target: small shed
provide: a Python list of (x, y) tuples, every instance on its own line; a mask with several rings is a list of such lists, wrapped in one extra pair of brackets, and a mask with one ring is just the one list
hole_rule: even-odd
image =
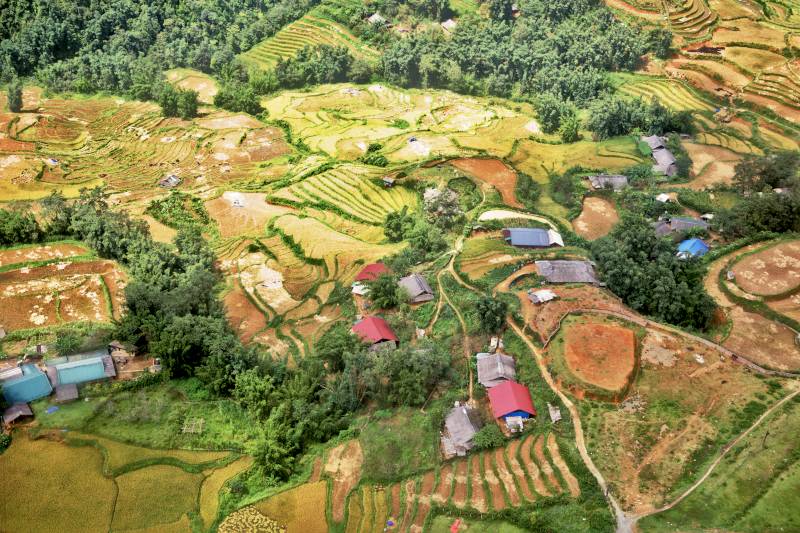
[(24, 417), (31, 417), (35, 416), (27, 403), (19, 403), (11, 406), (4, 410), (2, 417), (3, 425), (8, 427), (17, 420)]
[(534, 304), (541, 304), (555, 299), (558, 297), (556, 293), (551, 290), (546, 289), (535, 291), (531, 289), (528, 292), (528, 297), (530, 301)]
[(394, 177), (386, 176), (385, 175), (382, 179), (383, 185), (387, 188), (392, 188), (395, 184), (396, 181)]
[(448, 33), (451, 33), (455, 30), (457, 26), (457, 22), (455, 21), (451, 18), (441, 23), (441, 27)]
[(556, 423), (562, 419), (560, 409), (557, 405), (553, 405), (548, 402), (547, 404), (550, 418), (552, 423)]
[(165, 188), (173, 188), (181, 183), (181, 179), (173, 174), (165, 177), (158, 181), (158, 186)]
[(516, 375), (515, 368), (515, 362), (513, 358), (507, 355), (497, 353), (493, 354), (485, 353), (478, 353), (476, 357), (477, 359), (477, 371), (479, 383), (485, 387), (490, 388), (498, 385), (506, 381), (515, 379)]
[(602, 174), (590, 176), (588, 178), (591, 184), (594, 189), (605, 189), (609, 188), (615, 191), (621, 190), (629, 185), (627, 176), (623, 175), (611, 175)]
[(445, 426), (441, 438), (442, 450), (446, 459), (455, 456), (465, 456), (470, 449), (474, 446), (473, 439), (480, 427), (478, 414), (474, 410), (457, 402), (455, 407), (449, 412), (445, 420)]
[(76, 400), (79, 398), (77, 385), (73, 383), (74, 384), (68, 384), (60, 385), (55, 388), (55, 399), (57, 403), (64, 403)]
[(599, 283), (592, 263), (588, 261), (570, 260), (540, 260), (535, 262), (536, 267), (538, 274), (544, 278), (549, 283), (584, 283), (597, 284)]
[(665, 193), (660, 193), (655, 197), (656, 201), (663, 203), (667, 203), (671, 201), (670, 195)]
[(505, 241), (515, 247), (526, 248), (536, 248), (563, 247), (564, 243), (560, 234), (554, 230), (550, 229), (534, 228), (508, 228), (501, 231)]
[(400, 279), (397, 284), (409, 294), (409, 303), (416, 304), (430, 301), (434, 299), (434, 293), (427, 281), (420, 275), (415, 273)]

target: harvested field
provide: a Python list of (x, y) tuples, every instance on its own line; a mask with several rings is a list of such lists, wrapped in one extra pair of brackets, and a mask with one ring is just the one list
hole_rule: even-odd
[(571, 472), (561, 456), (554, 432), (547, 435), (547, 448), (554, 465), (555, 465), (561, 475), (562, 478), (566, 484), (571, 496), (577, 498), (580, 494), (580, 486), (577, 480)]
[(606, 322), (580, 321), (571, 318), (562, 325), (564, 341), (563, 352), (568, 369), (580, 380), (603, 389), (616, 392), (625, 388), (634, 369), (635, 361), (636, 338), (633, 331), (624, 327)]
[(251, 456), (244, 456), (224, 467), (217, 469), (204, 472), (206, 477), (201, 485), (199, 503), (199, 512), (205, 528), (210, 528), (216, 518), (219, 507), (219, 500), (220, 492), (226, 482), (250, 468), (254, 462)]
[(545, 436), (538, 436), (533, 445), (533, 449), (534, 457), (540, 468), (544, 478), (549, 486), (553, 488), (556, 492), (560, 492), (560, 485), (555, 473), (544, 452), (545, 440)]
[(196, 511), (200, 486), (203, 480), (203, 474), (190, 474), (179, 468), (167, 465), (156, 465), (126, 473), (115, 478), (119, 493), (116, 499), (112, 529), (130, 529), (138, 527), (148, 527), (178, 521), (182, 515), (191, 511)]
[(333, 481), (332, 500), (331, 505), (333, 510), (332, 514), (334, 522), (341, 522), (344, 517), (344, 510), (346, 498), (360, 478), (363, 459), (362, 449), (358, 440), (353, 440), (338, 446), (330, 450), (325, 464), (324, 471)]
[(517, 178), (516, 172), (501, 161), (496, 159), (487, 159), (465, 158), (463, 159), (456, 159), (449, 162), (456, 168), (488, 184), (497, 189), (505, 203), (510, 206), (518, 208), (524, 207), (517, 199), (515, 195), (516, 180)]
[[(40, 532), (53, 531), (55, 516), (58, 524), (57, 531), (66, 533), (93, 531), (109, 531), (117, 490), (113, 480), (102, 475), (103, 457), (99, 450), (92, 447), (72, 447), (45, 439), (31, 440), (22, 432), (16, 432), (11, 445), (0, 457), (0, 477), (7, 489), (0, 500), (0, 513), (3, 531), (30, 532)], [(91, 495), (92, 511), (87, 513), (87, 495)]]
[(460, 459), (455, 464), (454, 486), (452, 496), (452, 503), (457, 507), (461, 508), (466, 504), (467, 490), (469, 479), (467, 476), (468, 464), (467, 459)]
[(772, 296), (782, 294), (797, 289), (800, 285), (800, 241), (790, 241), (768, 247), (744, 258), (734, 265), (735, 283), (743, 290), (754, 295), (765, 296)]
[(304, 484), (256, 503), (254, 507), (261, 513), (274, 520), (280, 525), (286, 527), (288, 533), (326, 533), (328, 530), (325, 513), (327, 498), (327, 483), (323, 481), (310, 484)]
[(413, 479), (405, 481), (404, 488), (406, 497), (403, 508), (402, 518), (399, 523), (401, 530), (408, 530), (413, 517), (413, 514), (415, 510), (416, 487), (416, 483)]
[(166, 225), (153, 218), (152, 216), (146, 215), (142, 215), (138, 217), (145, 221), (149, 227), (150, 233), (153, 239), (158, 242), (169, 243), (173, 242), (174, 239), (177, 234), (177, 230)]
[(66, 261), (39, 267), (25, 267), (0, 273), (0, 321), (7, 331), (54, 325), (78, 321), (108, 322), (112, 319), (112, 311), (116, 314), (121, 307), (124, 284), (122, 274), (112, 261), (87, 261), (73, 262)]
[(220, 525), (218, 529), (218, 533), (264, 532), (275, 533), (287, 533), (286, 527), (280, 525), (274, 520), (266, 516), (260, 512), (254, 506), (249, 506), (234, 512), (227, 517)]
[(83, 245), (67, 243), (61, 244), (54, 243), (54, 244), (39, 246), (26, 246), (13, 248), (4, 250), (0, 249), (0, 268), (14, 264), (43, 261), (48, 261), (58, 259), (67, 259), (86, 255), (91, 253), (89, 249)]
[(504, 487), (511, 506), (518, 506), (520, 503), (520, 498), (516, 487), (513, 473), (509, 471), (508, 467), (505, 460), (505, 448), (501, 447), (494, 450), (494, 461), (497, 474)]
[(226, 294), (223, 299), (227, 319), (238, 335), (241, 340), (246, 343), (252, 341), (254, 336), (266, 327), (267, 323), (267, 318), (262, 311), (251, 302), (242, 288), (236, 283), (233, 289)]
[(439, 472), (439, 482), (432, 497), (437, 503), (443, 503), (447, 502), (450, 496), (454, 478), (453, 469), (453, 464), (448, 462)]
[(482, 473), (480, 455), (474, 454), (470, 459), (471, 496), (470, 501), (470, 506), (482, 512), (486, 512), (489, 508), (483, 485), (483, 477)]
[(431, 496), (433, 492), (435, 481), (435, 476), (433, 471), (429, 471), (423, 476), (421, 484), (419, 497), (417, 500), (417, 508), (414, 517), (413, 525), (409, 528), (412, 531), (421, 532), (431, 506)]
[[(531, 490), (526, 473), (526, 468), (521, 465), (518, 459), (520, 446), (522, 445), (522, 439), (514, 439), (509, 444), (507, 448), (508, 460), (508, 464), (511, 472), (515, 475), (522, 497), (529, 502), (533, 501), (537, 498)], [(530, 463), (530, 455), (528, 459)]]
[(589, 240), (593, 240), (607, 235), (619, 220), (619, 216), (613, 203), (605, 198), (597, 197), (586, 197), (583, 202), (583, 209), (580, 215), (572, 221), (572, 226), (577, 234)]
[(217, 224), (222, 238), (235, 237), (245, 235), (263, 235), (267, 223), (271, 219), (291, 211), (290, 208), (267, 203), (264, 193), (249, 193), (226, 191), (220, 197), (205, 203), (206, 208), (210, 216)]
[(712, 146), (688, 142), (684, 142), (683, 145), (693, 162), (691, 170), (694, 176), (688, 186), (692, 189), (701, 190), (719, 184), (731, 185), (735, 169), (735, 165), (742, 158), (739, 154), (719, 146)]
[(190, 69), (180, 68), (165, 71), (168, 82), (181, 89), (188, 90), (192, 90), (198, 93), (198, 100), (204, 103), (211, 104), (218, 91), (218, 87), (216, 81), (210, 76), (202, 72)]

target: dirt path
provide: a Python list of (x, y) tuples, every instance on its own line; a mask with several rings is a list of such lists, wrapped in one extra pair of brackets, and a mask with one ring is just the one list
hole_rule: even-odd
[(799, 394), (800, 394), (800, 389), (796, 390), (779, 401), (762, 414), (751, 426), (732, 441), (723, 447), (721, 452), (718, 456), (709, 466), (703, 475), (683, 493), (670, 503), (647, 513), (630, 517), (631, 525), (635, 524), (638, 520), (647, 516), (660, 513), (671, 509), (677, 505), (695, 491), (710, 475), (732, 448), (733, 448), (755, 429), (776, 410)]
[(572, 497), (576, 497), (580, 495), (580, 487), (578, 481), (571, 472), (561, 456), (557, 442), (553, 433), (550, 433), (547, 438), (547, 447), (554, 465), (556, 466), (565, 482)]

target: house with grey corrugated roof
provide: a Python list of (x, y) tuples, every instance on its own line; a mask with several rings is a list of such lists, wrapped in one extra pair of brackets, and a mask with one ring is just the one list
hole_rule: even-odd
[(654, 172), (661, 173), (670, 177), (674, 176), (677, 172), (676, 158), (666, 146), (665, 138), (655, 135), (650, 136), (642, 136), (641, 141), (646, 143), (650, 148), (652, 153), (652, 157), (655, 163), (652, 168)]
[(534, 228), (507, 228), (502, 230), (502, 234), (506, 242), (516, 247), (525, 248), (536, 248), (563, 247), (564, 243), (562, 237), (559, 233), (552, 229)]
[(513, 380), (516, 376), (514, 359), (510, 356), (498, 353), (493, 354), (485, 353), (479, 353), (477, 356), (477, 371), (479, 383), (485, 387), (490, 388), (497, 385), (507, 380)]
[(427, 281), (420, 275), (415, 273), (402, 278), (398, 281), (398, 285), (404, 289), (408, 293), (409, 299), (409, 303), (413, 304), (427, 302), (434, 299), (434, 293)]
[(449, 412), (445, 420), (445, 426), (441, 436), (442, 451), (445, 458), (448, 459), (454, 456), (464, 456), (474, 445), (472, 440), (474, 436), (480, 428), (479, 416), (475, 410), (465, 405), (458, 404)]
[(657, 236), (662, 237), (672, 234), (684, 232), (697, 227), (707, 230), (709, 226), (709, 224), (703, 220), (689, 217), (672, 216), (663, 218), (655, 223), (654, 229)]
[(594, 189), (605, 189), (609, 188), (615, 191), (621, 190), (629, 185), (627, 176), (623, 175), (613, 175), (602, 174), (598, 175), (588, 176), (588, 179)]
[(535, 262), (537, 273), (549, 283), (586, 283), (597, 284), (599, 283), (592, 263), (588, 261), (574, 260), (539, 260)]

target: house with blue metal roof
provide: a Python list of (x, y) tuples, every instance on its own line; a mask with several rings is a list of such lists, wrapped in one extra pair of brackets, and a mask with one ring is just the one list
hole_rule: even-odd
[(563, 247), (564, 243), (560, 234), (552, 229), (532, 228), (508, 228), (501, 231), (506, 242), (516, 247), (527, 248), (545, 248), (558, 246)]
[(679, 243), (677, 256), (683, 259), (687, 259), (691, 257), (701, 257), (709, 251), (709, 247), (702, 239), (696, 238), (690, 238)]
[(46, 374), (33, 364), (26, 364), (21, 367), (21, 375), (2, 382), (2, 389), (3, 395), (7, 403), (12, 405), (16, 404), (27, 403), (46, 396), (50, 395), (52, 391), (52, 387)]
[(48, 361), (47, 373), (54, 387), (80, 384), (114, 377), (117, 373), (112, 359), (103, 348), (94, 352), (63, 357)]

